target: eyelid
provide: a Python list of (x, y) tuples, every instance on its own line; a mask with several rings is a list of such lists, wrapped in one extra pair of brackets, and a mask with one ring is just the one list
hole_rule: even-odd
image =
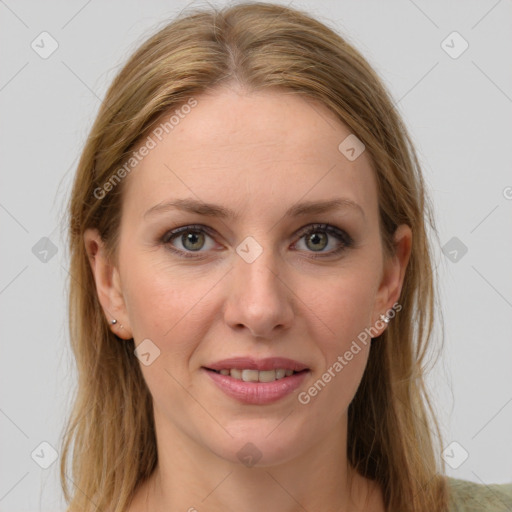
[(298, 231), (296, 233), (294, 236), (298, 236), (301, 238), (305, 235), (317, 231), (323, 231), (338, 238), (345, 244), (348, 246), (352, 245), (354, 242), (352, 238), (346, 231), (331, 224), (325, 223), (312, 223), (312, 224), (305, 226)]
[[(210, 236), (214, 236), (214, 230), (205, 225), (197, 224), (189, 224), (191, 225), (186, 225), (171, 229), (166, 231), (161, 238), (164, 243), (168, 243), (171, 238), (174, 238), (178, 235), (183, 232), (192, 231), (203, 231)], [(165, 240), (168, 238), (169, 240)]]
[[(342, 244), (339, 248), (326, 252), (307, 251), (314, 258), (325, 258), (339, 254), (341, 252), (350, 248), (354, 245), (354, 240), (346, 231), (331, 224), (325, 223), (310, 223), (296, 231), (293, 236), (296, 240), (293, 245), (297, 243), (307, 234), (318, 231), (322, 231), (336, 238)], [(204, 259), (205, 257), (201, 251), (185, 251), (174, 248), (170, 242), (184, 232), (195, 231), (202, 232), (214, 239), (215, 237), (215, 230), (207, 226), (200, 224), (189, 224), (166, 231), (159, 239), (168, 249), (182, 257), (189, 258)]]
[(166, 249), (179, 256), (179, 257), (198, 260), (205, 260), (208, 256), (201, 251), (186, 251), (172, 247), (171, 241), (179, 237), (179, 234), (194, 231), (203, 232), (212, 239), (214, 239), (214, 230), (207, 226), (199, 224), (189, 224), (168, 230), (159, 238), (160, 242), (166, 247)]

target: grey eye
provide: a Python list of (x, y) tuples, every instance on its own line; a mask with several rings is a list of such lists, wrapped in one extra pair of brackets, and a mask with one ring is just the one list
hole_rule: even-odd
[(328, 235), (324, 233), (318, 231), (305, 235), (306, 244), (309, 248), (315, 251), (318, 250), (323, 250), (328, 244)]
[(189, 250), (194, 251), (201, 249), (204, 244), (205, 240), (204, 233), (194, 232), (190, 232), (181, 235), (181, 240), (184, 247)]

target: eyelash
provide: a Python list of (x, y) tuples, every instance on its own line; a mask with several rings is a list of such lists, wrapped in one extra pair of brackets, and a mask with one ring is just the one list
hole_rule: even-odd
[[(299, 240), (308, 235), (318, 232), (324, 232), (337, 238), (343, 244), (338, 248), (327, 253), (311, 254), (312, 259), (330, 257), (337, 255), (354, 246), (354, 240), (344, 231), (332, 225), (321, 223), (315, 223), (299, 231)], [(181, 227), (167, 232), (160, 238), (160, 242), (164, 244), (167, 249), (181, 257), (188, 258), (203, 259), (205, 257), (196, 255), (200, 251), (184, 251), (174, 248), (170, 243), (181, 234), (189, 232), (201, 232), (212, 237), (211, 229), (201, 225), (194, 224)]]

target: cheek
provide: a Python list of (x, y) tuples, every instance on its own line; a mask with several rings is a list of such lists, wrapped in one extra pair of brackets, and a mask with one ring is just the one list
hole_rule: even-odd
[(201, 326), (200, 318), (204, 324), (207, 318), (208, 293), (216, 282), (212, 275), (200, 275), (190, 269), (186, 270), (170, 264), (153, 253), (143, 253), (129, 258), (125, 267), (127, 271), (123, 281), (127, 310), (136, 344), (146, 338), (151, 339), (162, 350), (184, 351), (188, 339), (196, 338), (192, 331)]
[(328, 335), (323, 337), (319, 330), (315, 340), (323, 356), (324, 367), (317, 388), (322, 389), (324, 385), (329, 390), (318, 392), (318, 404), (339, 404), (339, 408), (334, 407), (332, 413), (340, 413), (352, 399), (358, 387), (365, 369), (372, 339), (365, 330), (370, 327), (378, 275), (368, 270), (374, 267), (365, 266), (358, 269), (353, 267), (345, 272), (340, 272), (338, 279), (330, 282), (323, 292), (317, 293), (315, 302), (310, 304), (310, 308), (322, 321), (322, 331)]
[(323, 366), (317, 373), (316, 377), (298, 398), (300, 403), (307, 407), (312, 407), (321, 412), (319, 416), (327, 426), (338, 420), (346, 411), (356, 393), (365, 370), (371, 345), (371, 338), (365, 331), (369, 324), (373, 303), (373, 289), (371, 279), (340, 279), (339, 282), (329, 286), (329, 292), (322, 295), (321, 303), (310, 306), (329, 330), (322, 328), (322, 332), (328, 332), (328, 336), (322, 336), (318, 330), (316, 337), (316, 346), (322, 352)]
[(327, 283), (322, 290), (318, 290), (315, 301), (309, 306), (325, 324), (330, 339), (334, 341), (332, 349), (341, 350), (362, 332), (370, 326), (374, 306), (377, 276), (366, 268), (359, 272), (354, 268), (341, 271), (338, 278)]
[(191, 386), (190, 359), (205, 336), (211, 320), (211, 308), (208, 304), (209, 292), (215, 284), (214, 280), (206, 276), (201, 277), (161, 262), (155, 263), (150, 255), (129, 258), (128, 271), (122, 286), (126, 291), (126, 305), (136, 347), (144, 340), (148, 339), (158, 347), (159, 354), (149, 366), (140, 365), (145, 380), (155, 401), (164, 410), (170, 399), (176, 410), (187, 407), (187, 399), (181, 386)]

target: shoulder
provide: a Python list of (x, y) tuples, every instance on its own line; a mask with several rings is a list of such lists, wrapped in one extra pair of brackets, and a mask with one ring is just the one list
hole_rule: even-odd
[(508, 512), (512, 511), (512, 483), (502, 484), (484, 484), (448, 477), (446, 479), (450, 494), (450, 503), (449, 512)]

